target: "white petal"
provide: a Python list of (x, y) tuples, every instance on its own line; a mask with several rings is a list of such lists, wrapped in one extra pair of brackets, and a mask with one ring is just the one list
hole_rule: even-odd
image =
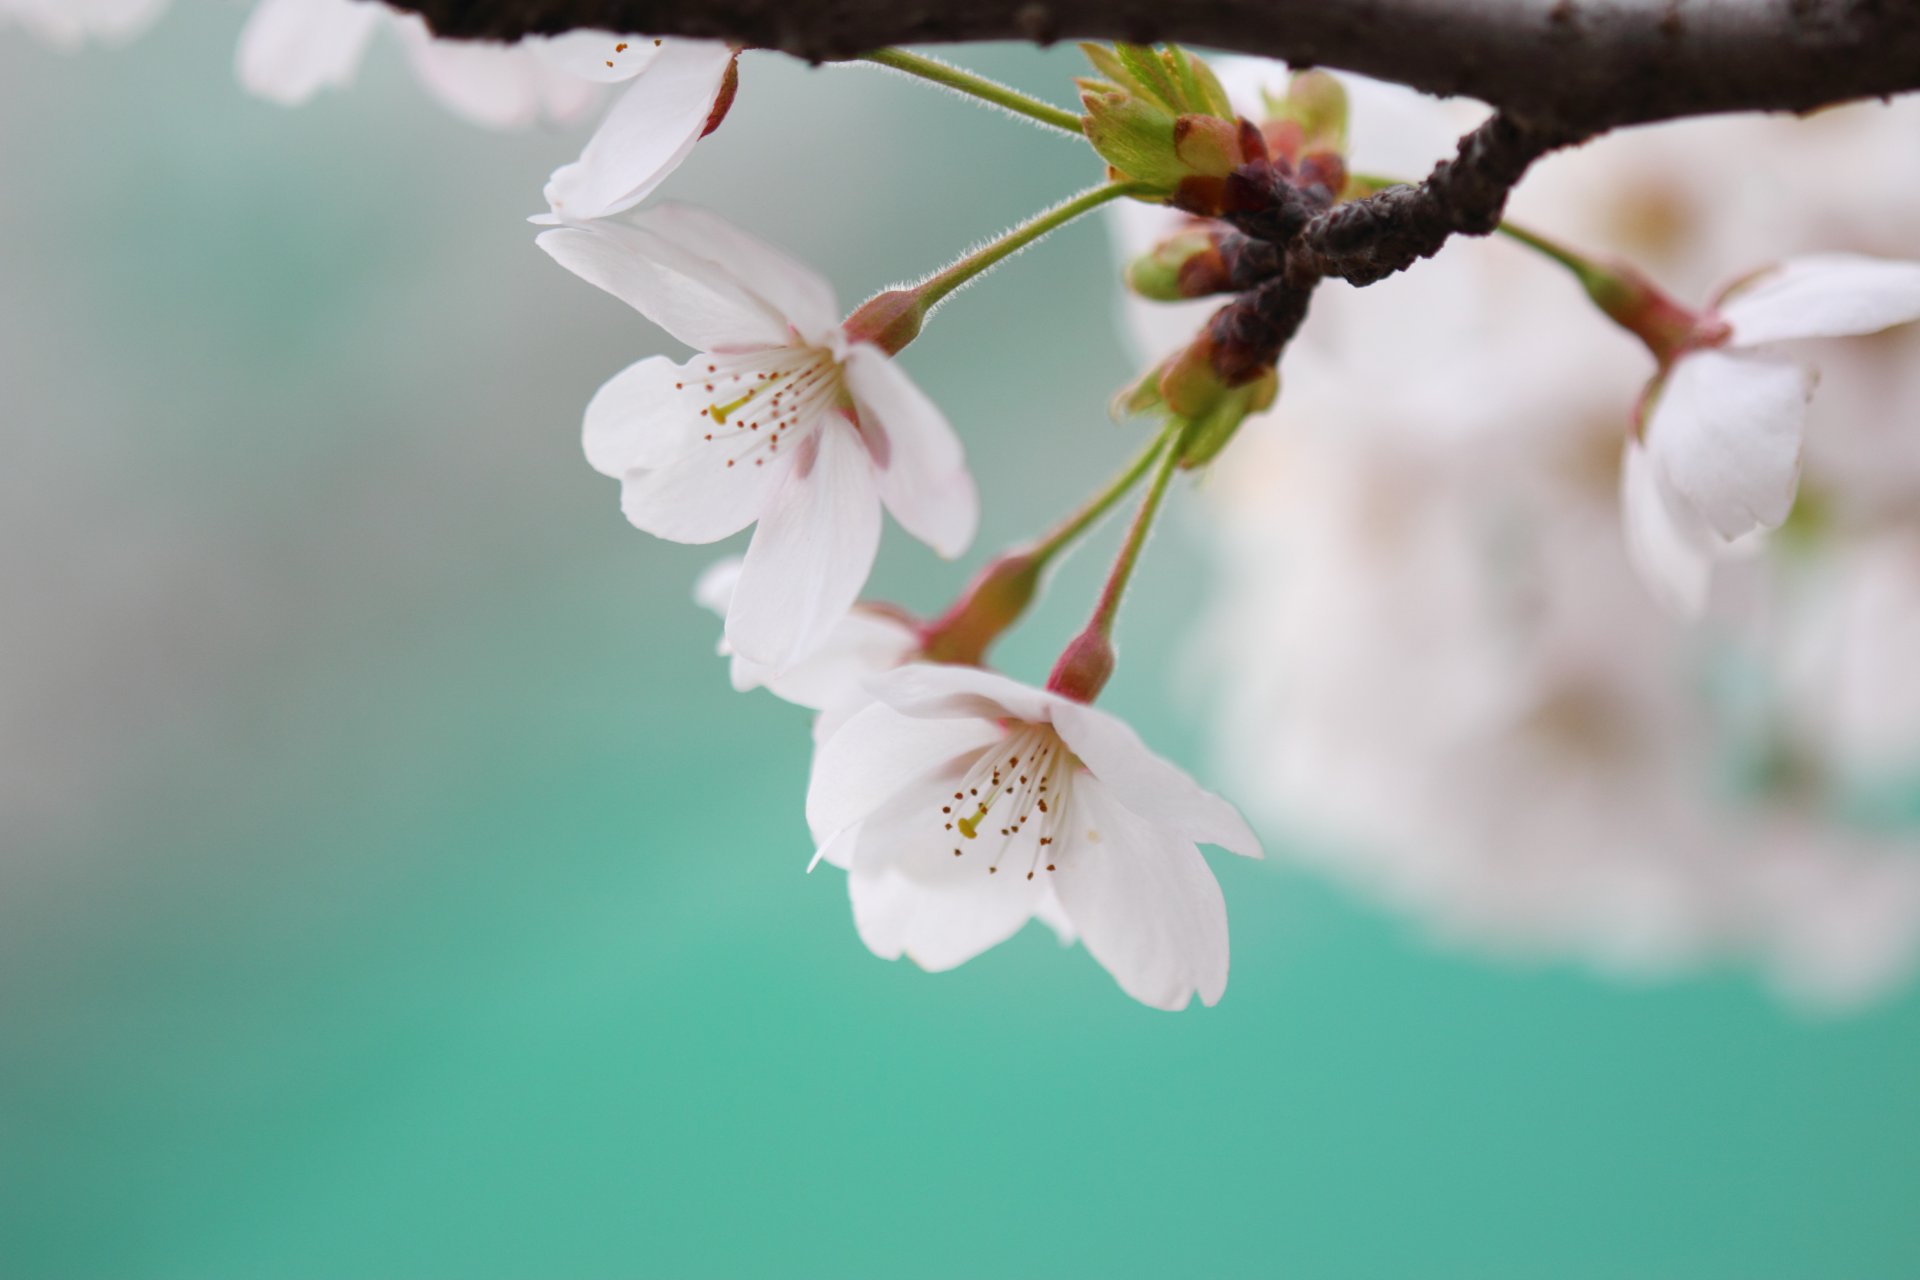
[(872, 701), (866, 682), (903, 664), (918, 652), (920, 641), (916, 631), (901, 620), (857, 605), (831, 630), (813, 652), (780, 672), (762, 678), (772, 693), (786, 701), (823, 712)]
[(794, 469), (793, 455), (732, 456), (713, 447), (728, 441), (697, 441), (665, 465), (638, 468), (625, 474), (622, 492), (622, 511), (634, 526), (657, 537), (681, 543), (702, 544), (725, 538), (762, 518), (774, 505), (783, 483)]
[(168, 0), (0, 0), (0, 28), (11, 18), (49, 44), (66, 51), (78, 50), (89, 38), (118, 43), (135, 37), (165, 9)]
[[(927, 972), (946, 972), (1013, 936), (1033, 917), (1043, 896), (1043, 885), (1014, 877), (977, 875), (966, 880), (928, 884), (891, 869), (867, 872), (856, 861), (847, 880), (858, 935), (874, 954), (888, 960), (905, 955)], [(871, 836), (863, 825), (857, 843), (864, 844)]]
[(968, 548), (979, 525), (978, 493), (966, 466), (963, 450), (946, 418), (899, 366), (876, 347), (858, 343), (848, 353), (844, 362), (848, 386), (859, 408), (862, 430), (874, 459), (880, 496), (901, 526), (946, 558), (955, 558)]
[(1714, 558), (1715, 534), (1697, 516), (1675, 510), (1643, 445), (1630, 440), (1623, 460), (1621, 484), (1623, 524), (1629, 561), (1660, 605), (1681, 618), (1695, 621), (1705, 614)]
[(808, 824), (819, 843), (869, 816), (912, 783), (956, 761), (969, 761), (1003, 735), (998, 726), (987, 720), (917, 720), (875, 703), (854, 714), (836, 733), (816, 746), (806, 806)]
[(1828, 254), (1791, 259), (1735, 288), (1721, 304), (1719, 313), (1734, 327), (1733, 343), (1744, 347), (1792, 339), (1862, 335), (1920, 319), (1920, 263), (1887, 260), (1852, 254)]
[(814, 649), (855, 603), (872, 567), (880, 536), (880, 508), (871, 461), (852, 426), (843, 421), (830, 421), (789, 452), (798, 455), (786, 465), (786, 479), (762, 517), (749, 548), (727, 620), (726, 637), (736, 652), (777, 670), (785, 669)]
[(710, 210), (668, 201), (635, 215), (631, 222), (690, 257), (713, 265), (761, 300), (808, 344), (825, 347), (839, 332), (839, 307), (831, 284), (817, 272), (779, 248), (744, 231)]
[(697, 579), (693, 592), (696, 603), (724, 618), (730, 604), (743, 562), (739, 556), (727, 556), (711, 564)]
[(1095, 777), (1075, 780), (1072, 806), (1052, 887), (1086, 947), (1129, 995), (1152, 1007), (1179, 1011), (1195, 993), (1206, 1005), (1214, 1005), (1224, 992), (1228, 971), (1227, 915), (1218, 883), (1196, 846), (1181, 834), (1136, 815)]
[[(1032, 836), (1018, 849), (983, 839), (970, 843), (945, 828), (942, 810), (965, 776), (974, 756), (962, 756), (905, 788), (859, 825), (850, 866), (850, 888), (858, 931), (871, 950), (888, 959), (904, 954), (929, 971), (951, 969), (1015, 934), (1049, 896), (1048, 873), (1036, 869)], [(954, 857), (955, 848), (964, 848), (966, 856)]]
[(684, 253), (648, 231), (616, 224), (597, 223), (590, 226), (558, 228), (541, 233), (535, 242), (559, 263), (583, 279), (628, 303), (683, 343), (703, 351), (736, 351), (785, 345), (791, 336), (782, 317), (723, 268)]
[(632, 365), (603, 385), (590, 402), (584, 416), (583, 441), (585, 456), (595, 470), (618, 480), (637, 468), (662, 466), (693, 447), (690, 430), (674, 428), (673, 415), (682, 408), (684, 397), (676, 395), (676, 384), (685, 382), (685, 368), (662, 356), (653, 356)]
[(624, 82), (644, 72), (654, 61), (666, 43), (660, 39), (628, 34), (624, 35), (597, 30), (575, 30), (540, 41), (537, 46), (540, 55), (558, 70), (580, 79), (602, 84)]
[(731, 49), (718, 42), (678, 41), (666, 45), (617, 101), (575, 162), (554, 172), (545, 191), (553, 216), (568, 221), (587, 221), (634, 208), (686, 159), (703, 133), (733, 57)]
[(904, 714), (924, 718), (976, 717), (995, 720), (1008, 719), (1036, 723), (1049, 723), (1054, 707), (1066, 700), (982, 668), (920, 662), (869, 682), (868, 687), (875, 697)]
[(1791, 509), (1799, 477), (1802, 435), (1813, 376), (1796, 364), (1751, 353), (1708, 350), (1679, 359), (1651, 410), (1644, 436), (1647, 451), (1664, 482), (1726, 540), (1782, 523)]
[(421, 19), (412, 14), (398, 21), (402, 43), (417, 78), (442, 105), (468, 121), (486, 128), (503, 130), (525, 128), (539, 118), (543, 103), (536, 73), (539, 68), (536, 55), (524, 48), (489, 42), (444, 40), (433, 37)]
[(252, 94), (283, 105), (300, 105), (322, 89), (344, 86), (353, 79), (383, 10), (367, 0), (258, 0), (243, 29), (236, 52), (236, 72), (243, 87)]
[(1129, 726), (1112, 715), (1086, 705), (1064, 700), (1053, 710), (1052, 721), (1062, 740), (1114, 796), (1139, 816), (1168, 827), (1192, 840), (1216, 845), (1252, 859), (1262, 857), (1261, 844), (1238, 811), (1224, 799), (1203, 789), (1181, 770), (1152, 752)]

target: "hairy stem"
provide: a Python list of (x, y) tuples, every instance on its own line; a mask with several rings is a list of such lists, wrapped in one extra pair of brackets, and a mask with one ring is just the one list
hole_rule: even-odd
[(1083, 136), (1080, 118), (1076, 115), (1014, 89), (939, 60), (897, 49), (884, 49), (860, 55), (858, 59), (936, 84), (960, 94), (980, 100), (1045, 126), (1079, 137)]

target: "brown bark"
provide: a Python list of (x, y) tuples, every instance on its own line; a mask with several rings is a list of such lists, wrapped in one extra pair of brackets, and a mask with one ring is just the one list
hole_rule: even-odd
[(996, 40), (1044, 42), (1072, 38), (1166, 41), (1252, 53), (1359, 72), (1434, 93), (1476, 97), (1533, 126), (1586, 136), (1618, 125), (1738, 110), (1806, 111), (1837, 102), (1920, 89), (1920, 4), (1913, 0), (393, 0), (397, 7), (421, 12), (442, 35), (501, 39), (580, 28), (728, 39), (822, 61), (890, 45)]

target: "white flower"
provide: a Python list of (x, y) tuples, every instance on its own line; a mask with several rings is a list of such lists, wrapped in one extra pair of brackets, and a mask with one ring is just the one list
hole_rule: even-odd
[[(903, 615), (875, 606), (856, 604), (826, 635), (813, 652), (783, 671), (775, 671), (734, 652), (723, 636), (717, 651), (731, 658), (730, 674), (733, 687), (740, 692), (763, 686), (782, 700), (817, 711), (813, 733), (817, 742), (831, 735), (848, 717), (873, 701), (866, 683), (915, 659), (921, 651), (922, 635)], [(739, 557), (728, 557), (710, 566), (695, 584), (695, 601), (724, 618), (728, 614), (743, 565)]]
[(343, 87), (352, 80), (376, 31), (384, 25), (395, 30), (418, 79), (450, 110), (476, 124), (499, 129), (522, 128), (544, 118), (559, 121), (576, 117), (592, 104), (596, 82), (575, 72), (568, 55), (555, 53), (560, 41), (525, 40), (514, 45), (435, 39), (419, 15), (399, 13), (373, 0), (259, 0), (243, 30), (235, 58), (238, 77), (247, 91), (283, 105), (300, 105), (324, 89)]
[(758, 522), (728, 611), (725, 635), (733, 650), (774, 671), (784, 671), (820, 643), (853, 606), (877, 552), (882, 502), (907, 531), (950, 558), (965, 550), (977, 526), (978, 498), (958, 440), (937, 408), (879, 348), (847, 339), (830, 285), (810, 269), (709, 213), (665, 204), (623, 221), (549, 230), (538, 243), (564, 267), (622, 299), (701, 354), (680, 365), (662, 356), (645, 359), (610, 379), (588, 406), (584, 429), (585, 455), (596, 469), (623, 482), (623, 510), (636, 527), (672, 541), (708, 544)]
[(1712, 564), (1736, 540), (1783, 523), (1792, 506), (1799, 479), (1803, 431), (1815, 373), (1777, 348), (1797, 339), (1862, 335), (1920, 319), (1920, 264), (1836, 254), (1795, 258), (1734, 287), (1707, 318), (1729, 327), (1724, 342), (1682, 352), (1658, 384), (1639, 439), (1629, 441), (1622, 473), (1622, 497), (1629, 549), (1635, 565), (1662, 603), (1689, 618), (1705, 611)]
[(1006, 939), (1035, 916), (1065, 922), (1129, 995), (1153, 1007), (1178, 1010), (1195, 994), (1211, 1006), (1224, 992), (1228, 968), (1227, 920), (1218, 884), (1196, 845), (1206, 842), (1252, 858), (1262, 856), (1258, 841), (1233, 807), (1148, 750), (1126, 724), (1099, 710), (976, 668), (915, 664), (869, 684), (876, 700), (818, 746), (807, 808), (821, 858), (847, 869), (856, 926), (866, 946), (885, 959), (906, 955), (930, 972), (952, 968)]
[(141, 33), (166, 6), (169, 0), (0, 0), (0, 27), (16, 22), (47, 43), (67, 50), (77, 49), (89, 40), (124, 41)]
[(583, 222), (622, 212), (637, 205), (680, 165), (728, 106), (735, 81), (736, 51), (723, 42), (649, 39), (578, 31), (556, 39), (549, 45), (549, 57), (578, 76), (607, 83), (635, 81), (613, 106), (576, 161), (555, 171), (545, 189), (551, 212), (533, 219), (543, 223)]

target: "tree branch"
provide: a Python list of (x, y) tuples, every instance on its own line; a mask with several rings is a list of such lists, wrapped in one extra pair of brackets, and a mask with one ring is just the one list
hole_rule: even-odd
[(1277, 57), (1299, 66), (1326, 64), (1439, 94), (1472, 96), (1499, 107), (1515, 120), (1587, 136), (1620, 125), (1738, 110), (1808, 111), (1834, 102), (1920, 90), (1920, 4), (1912, 0), (390, 0), (399, 8), (418, 11), (444, 36), (505, 39), (588, 27), (653, 35), (723, 38), (816, 60), (840, 59), (888, 45), (995, 40), (1122, 39), (1142, 43), (1163, 40)]

